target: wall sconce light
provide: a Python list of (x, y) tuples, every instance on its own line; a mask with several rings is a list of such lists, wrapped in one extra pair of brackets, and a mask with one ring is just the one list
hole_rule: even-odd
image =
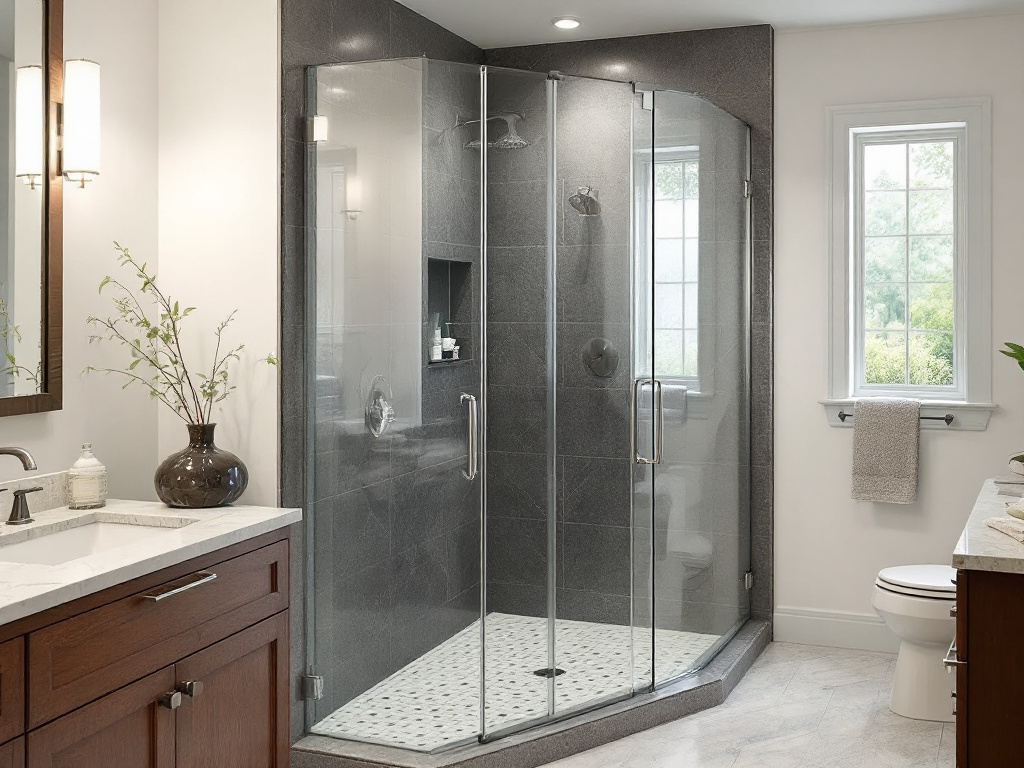
[(357, 214), (362, 213), (362, 183), (360, 178), (353, 173), (348, 173), (345, 180), (346, 196), (346, 209), (342, 212), (346, 214), (349, 220), (357, 220)]
[(313, 116), (310, 127), (311, 139), (314, 142), (327, 142), (329, 137), (329, 124), (327, 116)]
[(34, 190), (41, 181), (43, 175), (45, 130), (44, 111), (44, 90), (43, 71), (40, 65), (18, 67), (16, 71), (15, 164), (15, 175)]
[(62, 117), (62, 144), (61, 161), (63, 174), (68, 180), (76, 182), (82, 187), (100, 173), (100, 66), (95, 62), (83, 59), (65, 61), (64, 69), (64, 99)]

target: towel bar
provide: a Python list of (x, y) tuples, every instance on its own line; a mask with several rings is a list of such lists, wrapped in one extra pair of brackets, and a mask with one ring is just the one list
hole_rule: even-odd
[[(920, 416), (920, 420), (928, 420), (943, 421), (948, 427), (954, 420), (954, 414), (947, 414), (943, 416)], [(841, 410), (838, 415), (839, 420), (845, 423), (847, 418), (853, 418), (854, 414), (845, 412)]]

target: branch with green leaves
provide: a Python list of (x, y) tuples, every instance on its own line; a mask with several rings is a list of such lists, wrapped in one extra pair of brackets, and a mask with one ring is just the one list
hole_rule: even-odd
[(19, 326), (12, 322), (7, 301), (0, 299), (0, 339), (8, 349), (4, 353), (5, 366), (0, 369), (0, 375), (9, 375), (16, 379), (24, 378), (33, 384), (35, 393), (41, 392), (42, 370), (42, 362), (39, 362), (35, 371), (19, 364), (14, 354), (10, 352), (10, 341), (19, 342), (23, 341)]
[[(237, 309), (218, 325), (215, 331), (216, 346), (209, 374), (200, 373), (186, 363), (182, 340), (182, 323), (195, 311), (196, 307), (185, 307), (158, 288), (156, 275), (150, 271), (147, 263), (136, 260), (126, 248), (115, 242), (120, 266), (133, 272), (140, 285), (137, 293), (120, 280), (107, 275), (100, 283), (99, 292), (109, 288), (117, 291), (113, 301), (115, 314), (107, 317), (88, 317), (87, 322), (98, 330), (89, 338), (90, 342), (114, 341), (127, 350), (132, 359), (125, 369), (88, 366), (85, 371), (119, 375), (125, 378), (124, 389), (135, 384), (149, 390), (150, 396), (172, 409), (184, 421), (191, 424), (210, 423), (214, 404), (223, 401), (236, 387), (230, 383), (230, 365), (239, 361), (244, 345), (238, 345), (223, 351), (223, 333), (236, 317)], [(265, 362), (277, 364), (271, 354)], [(151, 302), (152, 309), (147, 310), (146, 304)]]
[(1016, 361), (1023, 371), (1024, 369), (1024, 346), (1010, 342), (1005, 342), (1004, 345), (1007, 349), (1003, 349), (997, 350), (1002, 354)]

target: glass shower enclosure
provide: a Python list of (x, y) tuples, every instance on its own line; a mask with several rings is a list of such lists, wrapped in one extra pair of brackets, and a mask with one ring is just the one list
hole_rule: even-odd
[(324, 696), (307, 707), (307, 728), (315, 734), (429, 752), (494, 738), (652, 690), (701, 669), (747, 619), (749, 558), (748, 139), (747, 126), (698, 97), (631, 84), (418, 59), (317, 66), (308, 70), (308, 111), (314, 131), (307, 149), (307, 245), (311, 392), (307, 660), (324, 682)]

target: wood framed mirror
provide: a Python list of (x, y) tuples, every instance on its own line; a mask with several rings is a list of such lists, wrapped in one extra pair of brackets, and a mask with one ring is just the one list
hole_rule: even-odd
[(5, 72), (0, 83), (0, 187), (0, 416), (54, 411), (62, 408), (63, 244), (63, 184), (59, 146), (61, 107), (63, 99), (63, 0), (0, 0), (0, 64)]

